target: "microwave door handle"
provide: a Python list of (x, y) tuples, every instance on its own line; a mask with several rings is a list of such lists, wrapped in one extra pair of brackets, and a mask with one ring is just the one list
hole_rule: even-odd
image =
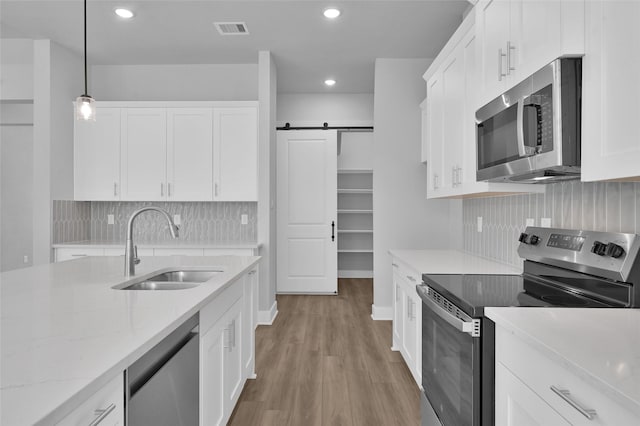
[(527, 156), (525, 148), (524, 137), (524, 99), (519, 99), (517, 105), (517, 121), (516, 125), (517, 131), (517, 144), (519, 157), (523, 158)]

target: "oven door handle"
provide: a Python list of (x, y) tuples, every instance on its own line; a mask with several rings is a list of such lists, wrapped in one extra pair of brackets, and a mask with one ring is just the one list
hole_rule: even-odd
[(427, 296), (422, 298), (427, 307), (433, 312), (457, 330), (468, 334), (474, 337), (480, 337), (480, 319), (475, 319), (471, 318), (470, 321), (465, 321), (451, 314)]

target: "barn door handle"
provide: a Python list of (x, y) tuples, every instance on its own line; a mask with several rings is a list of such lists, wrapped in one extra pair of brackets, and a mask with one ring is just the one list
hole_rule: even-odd
[(332, 231), (331, 240), (334, 241), (335, 241), (335, 221), (332, 221), (331, 225)]

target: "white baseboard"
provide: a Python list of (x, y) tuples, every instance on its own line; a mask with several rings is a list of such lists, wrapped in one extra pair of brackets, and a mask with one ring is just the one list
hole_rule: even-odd
[(373, 278), (373, 271), (367, 270), (338, 270), (338, 278)]
[(372, 312), (371, 316), (373, 320), (393, 320), (393, 306), (380, 306), (372, 305)]
[(270, 309), (266, 311), (258, 311), (258, 316), (257, 320), (258, 325), (272, 325), (278, 313), (277, 306), (277, 301), (274, 301)]

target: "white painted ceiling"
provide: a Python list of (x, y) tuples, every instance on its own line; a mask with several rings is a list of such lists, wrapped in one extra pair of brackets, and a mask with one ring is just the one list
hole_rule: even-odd
[[(278, 76), (278, 91), (282, 93), (373, 93), (374, 58), (434, 58), (462, 19), (462, 15), (469, 3), (465, 0), (366, 1), (362, 0), (323, 1), (307, 0), (285, 1), (226, 1), (88, 0), (88, 65), (121, 64), (213, 64), (256, 63), (259, 50), (270, 50), (275, 58)], [(83, 0), (60, 0), (3, 0), (0, 4), (0, 35), (4, 38), (49, 38), (82, 56), (83, 29), (82, 24)], [(251, 34), (246, 36), (221, 36), (213, 26), (213, 21), (241, 21), (246, 23)], [(115, 15), (112, 10), (123, 5), (137, 13), (134, 19), (125, 21)], [(339, 18), (332, 21), (323, 17), (322, 12), (327, 6), (336, 6), (343, 12)], [(326, 88), (322, 82), (330, 76), (339, 82), (332, 88)]]

